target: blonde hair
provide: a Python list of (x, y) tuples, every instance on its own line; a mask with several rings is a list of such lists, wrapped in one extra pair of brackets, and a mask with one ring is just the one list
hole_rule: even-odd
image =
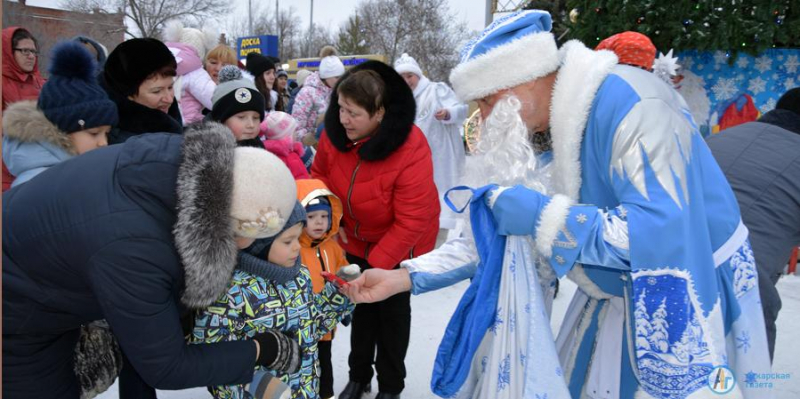
[(208, 52), (205, 58), (205, 61), (212, 59), (219, 61), (224, 64), (229, 65), (237, 65), (238, 61), (236, 57), (236, 52), (230, 47), (223, 44), (218, 45)]

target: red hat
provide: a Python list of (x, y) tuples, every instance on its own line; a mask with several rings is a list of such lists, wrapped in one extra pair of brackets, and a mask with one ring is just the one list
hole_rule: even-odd
[(656, 54), (656, 49), (651, 40), (645, 35), (635, 32), (627, 31), (608, 37), (599, 43), (595, 50), (611, 50), (618, 56), (620, 64), (624, 64), (638, 67), (652, 72), (653, 64)]

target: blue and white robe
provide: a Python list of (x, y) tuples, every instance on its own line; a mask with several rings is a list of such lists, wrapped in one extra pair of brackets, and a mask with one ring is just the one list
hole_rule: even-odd
[[(770, 373), (770, 366), (753, 257), (733, 192), (702, 139), (681, 96), (651, 73), (616, 63), (616, 56), (606, 51), (594, 52), (578, 42), (569, 42), (560, 49), (562, 59), (551, 102), (551, 131), (553, 139), (554, 194), (542, 209), (520, 209), (514, 215), (519, 234), (532, 234), (539, 254), (544, 256), (559, 276), (566, 274), (579, 285), (557, 339), (560, 360), (572, 398), (693, 398), (718, 397), (708, 386), (713, 369), (722, 365), (733, 371), (738, 385), (725, 397), (770, 398), (769, 390), (746, 387), (746, 372)], [(415, 294), (445, 285), (476, 267), (467, 254), (447, 251), (459, 245), (451, 245), (430, 254), (430, 263), (424, 256), (404, 265), (410, 270)], [(503, 191), (496, 201), (515, 196), (540, 195), (520, 188)]]

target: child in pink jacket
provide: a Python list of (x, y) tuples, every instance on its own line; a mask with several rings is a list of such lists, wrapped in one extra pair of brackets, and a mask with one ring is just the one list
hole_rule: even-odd
[(279, 111), (274, 111), (269, 113), (261, 124), (261, 134), (264, 145), (266, 149), (275, 155), (285, 163), (293, 175), (295, 179), (306, 179), (310, 178), (307, 170), (301, 158), (304, 152), (304, 149), (301, 143), (295, 141), (294, 136), (298, 126), (297, 121), (289, 114)]
[(212, 105), (212, 98), (216, 85), (210, 75), (203, 67), (203, 60), (207, 52), (216, 45), (217, 37), (209, 32), (205, 32), (192, 28), (186, 28), (178, 21), (172, 21), (167, 27), (165, 35), (167, 39), (166, 44), (175, 57), (177, 64), (177, 74), (179, 79), (175, 86), (175, 94), (178, 99), (184, 126), (201, 121), (204, 116), (202, 112), (204, 108), (211, 111)]

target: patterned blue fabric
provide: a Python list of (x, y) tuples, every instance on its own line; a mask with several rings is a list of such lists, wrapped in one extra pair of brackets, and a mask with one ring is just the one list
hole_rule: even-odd
[[(215, 342), (245, 340), (268, 329), (277, 329), (297, 338), (302, 353), (300, 370), (296, 374), (275, 373), (279, 378), (291, 388), (293, 399), (313, 399), (318, 397), (320, 372), (317, 351), (317, 343), (326, 334), (346, 315), (350, 314), (355, 306), (331, 284), (327, 283), (320, 294), (315, 294), (308, 270), (304, 266), (297, 277), (282, 284), (275, 283), (240, 270), (235, 271), (229, 289), (217, 301), (196, 316), (192, 342)], [(221, 399), (243, 399), (247, 397), (243, 385), (209, 387), (213, 397)], [(259, 366), (257, 370), (266, 370)]]
[(498, 297), (500, 280), (502, 272), (502, 261), (506, 239), (496, 233), (492, 214), (485, 202), (485, 197), (495, 186), (485, 186), (474, 191), (470, 206), (470, 216), (473, 230), (481, 233), (475, 234), (476, 244), (481, 261), (470, 286), (464, 294), (447, 327), (436, 356), (431, 383), (431, 388), (434, 393), (442, 397), (450, 397), (458, 392), (468, 375), (472, 358), (490, 326), (494, 323)]
[[(720, 265), (715, 252), (738, 238), (739, 210), (731, 190), (694, 125), (679, 122), (681, 117), (688, 118), (687, 111), (664, 106), (679, 103), (646, 72), (618, 66), (599, 89), (585, 132), (581, 156), (582, 164), (599, 166), (582, 168), (581, 201), (611, 208), (622, 205), (628, 224), (632, 291), (631, 304), (634, 314), (635, 357), (642, 388), (653, 396), (662, 398), (683, 397), (705, 387), (707, 378), (713, 367), (731, 364), (724, 336), (714, 331), (729, 331), (740, 313), (726, 267)], [(625, 288), (619, 274), (598, 268), (585, 267), (586, 275), (604, 291), (619, 296)], [(614, 146), (617, 141), (627, 138), (626, 133), (636, 138), (637, 151), (623, 151), (622, 158), (617, 158)], [(664, 123), (673, 136), (648, 137), (654, 132), (659, 134)], [(639, 165), (640, 169), (614, 168), (619, 165)], [(677, 154), (679, 158), (669, 158), (664, 154)], [(654, 151), (663, 151), (656, 160)], [(717, 348), (713, 353), (703, 348)]]

